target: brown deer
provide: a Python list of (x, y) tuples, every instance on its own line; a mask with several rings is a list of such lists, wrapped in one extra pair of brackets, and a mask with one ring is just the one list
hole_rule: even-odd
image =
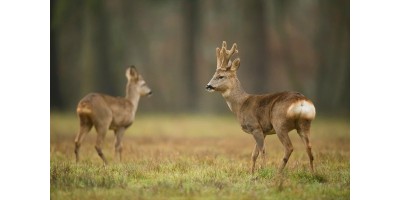
[(77, 111), (80, 121), (80, 130), (75, 139), (75, 148), (76, 162), (79, 162), (79, 151), (83, 138), (91, 129), (94, 126), (97, 132), (97, 138), (95, 148), (98, 154), (102, 159), (105, 165), (108, 163), (102, 151), (103, 140), (104, 140), (106, 133), (109, 129), (114, 131), (115, 135), (115, 157), (118, 157), (121, 162), (122, 142), (122, 138), (125, 131), (133, 122), (135, 118), (135, 114), (138, 107), (139, 100), (141, 96), (148, 96), (152, 94), (151, 89), (146, 84), (142, 76), (141, 76), (133, 65), (126, 70), (127, 83), (126, 88), (126, 97), (115, 97), (104, 94), (96, 93), (90, 93), (80, 100), (77, 107)]
[(287, 132), (295, 129), (305, 144), (310, 163), (310, 167), (312, 172), (314, 171), (313, 162), (313, 156), (309, 139), (311, 122), (315, 117), (316, 112), (313, 103), (303, 95), (297, 92), (282, 92), (259, 95), (248, 94), (242, 88), (236, 73), (240, 65), (240, 59), (237, 58), (233, 61), (230, 60), (233, 55), (238, 52), (236, 42), (229, 51), (225, 42), (224, 40), (221, 49), (216, 47), (217, 67), (215, 74), (207, 85), (206, 90), (210, 92), (216, 91), (220, 92), (225, 99), (231, 111), (235, 114), (237, 119), (241, 125), (243, 131), (247, 133), (252, 134), (256, 142), (252, 155), (252, 164), (251, 171), (254, 175), (255, 164), (258, 156), (261, 151), (263, 161), (262, 166), (265, 166), (265, 157), (264, 140), (267, 135), (276, 134), (286, 150), (279, 171), (282, 172), (293, 150), (293, 146)]

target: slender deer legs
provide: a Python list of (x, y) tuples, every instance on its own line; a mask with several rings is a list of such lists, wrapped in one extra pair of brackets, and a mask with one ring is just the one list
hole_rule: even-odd
[(252, 132), (253, 136), (256, 141), (255, 147), (254, 147), (252, 155), (252, 166), (251, 171), (254, 175), (255, 165), (256, 161), (260, 152), (261, 152), (262, 160), (261, 166), (262, 168), (265, 167), (266, 161), (264, 145), (264, 140), (265, 136), (264, 136), (262, 131), (260, 130), (256, 130)]
[(115, 130), (115, 159), (119, 159), (120, 163), (122, 160), (122, 150), (123, 146), (122, 143), (122, 138), (125, 131), (125, 128), (122, 128)]
[(299, 134), (304, 143), (305, 144), (307, 153), (309, 158), (310, 164), (310, 168), (311, 172), (314, 172), (313, 162), (314, 158), (312, 152), (312, 147), (309, 140), (309, 132), (299, 132)]
[(252, 153), (252, 162), (251, 173), (254, 174), (256, 160), (257, 160), (259, 153), (258, 147), (256, 143), (255, 145)]
[(288, 131), (284, 130), (279, 130), (281, 131), (277, 132), (277, 135), (279, 139), (284, 146), (285, 150), (285, 154), (282, 161), (281, 165), (279, 169), (280, 172), (282, 172), (288, 161), (292, 152), (293, 152), (293, 146), (290, 139), (288, 135)]
[(75, 148), (76, 162), (79, 162), (80, 157), (79, 156), (79, 150), (82, 142), (87, 133), (90, 131), (93, 125), (92, 123), (87, 117), (83, 116), (79, 116), (80, 118), (80, 129), (75, 139)]
[[(87, 118), (84, 117), (86, 116), (80, 116), (81, 123), (80, 124), (80, 130), (77, 135), (75, 139), (75, 148), (76, 162), (79, 162), (80, 159), (79, 152), (81, 144), (86, 135), (91, 129), (93, 127), (93, 123)], [(102, 151), (103, 144), (107, 130), (107, 125), (97, 124), (95, 126), (97, 132), (97, 136), (95, 148), (98, 154), (103, 161), (105, 166), (108, 163)], [(119, 159), (119, 161), (123, 160), (121, 155), (123, 146), (122, 141), (123, 135), (125, 131), (125, 128), (120, 128), (116, 130), (115, 131), (115, 157)]]
[(297, 129), (297, 131), (303, 142), (305, 144), (307, 153), (309, 158), (310, 164), (310, 168), (311, 172), (314, 172), (314, 168), (313, 163), (314, 158), (312, 152), (312, 147), (309, 139), (310, 135), (310, 121), (302, 121), (300, 122), (299, 123), (299, 129)]
[(106, 165), (108, 163), (102, 151), (102, 148), (104, 140), (107, 130), (108, 125), (104, 125), (100, 124), (101, 125), (96, 125), (97, 137), (95, 148), (98, 154), (101, 158), (103, 160), (103, 164)]

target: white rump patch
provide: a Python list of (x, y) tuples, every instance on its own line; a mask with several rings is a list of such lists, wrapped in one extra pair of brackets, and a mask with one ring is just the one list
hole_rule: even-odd
[(78, 107), (77, 109), (77, 113), (84, 113), (88, 114), (92, 112), (92, 110), (86, 107)]
[(312, 103), (305, 100), (301, 100), (299, 101), (294, 103), (288, 108), (287, 113), (287, 117), (292, 118), (298, 118), (307, 119), (311, 120), (315, 118), (315, 115), (316, 113), (314, 105)]

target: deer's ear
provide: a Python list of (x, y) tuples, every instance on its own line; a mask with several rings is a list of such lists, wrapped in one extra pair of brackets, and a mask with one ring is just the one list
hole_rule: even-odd
[(235, 71), (239, 68), (240, 64), (240, 58), (236, 58), (232, 63), (231, 68), (230, 66), (230, 70)]
[(127, 69), (126, 72), (126, 76), (128, 80), (132, 80), (130, 79), (137, 80), (138, 78), (138, 73), (135, 67), (135, 66), (132, 65), (132, 66)]

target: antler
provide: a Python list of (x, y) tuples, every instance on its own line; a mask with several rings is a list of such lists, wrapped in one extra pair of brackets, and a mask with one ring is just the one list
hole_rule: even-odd
[(223, 41), (221, 49), (217, 47), (216, 49), (217, 63), (217, 69), (225, 69), (228, 67), (230, 60), (231, 57), (236, 53), (238, 53), (237, 46), (237, 45), (238, 44), (234, 43), (230, 50), (225, 49), (227, 48), (227, 46), (226, 41)]

